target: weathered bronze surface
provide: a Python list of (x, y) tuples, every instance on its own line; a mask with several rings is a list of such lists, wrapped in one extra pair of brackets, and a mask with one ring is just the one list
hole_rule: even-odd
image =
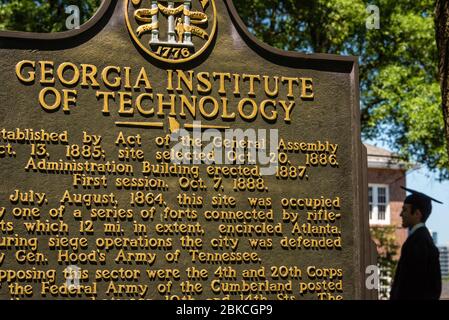
[[(38, 248), (33, 251), (29, 242), (26, 246), (0, 243), (0, 297), (32, 299), (96, 298), (119, 299), (224, 298), (319, 299), (319, 292), (346, 299), (370, 298), (365, 287), (365, 266), (372, 263), (367, 216), (365, 166), (366, 160), (360, 138), (358, 68), (356, 58), (322, 54), (309, 55), (278, 50), (261, 43), (248, 33), (230, 0), (209, 1), (208, 5), (216, 7), (216, 30), (212, 31), (213, 25), (200, 25), (212, 36), (206, 41), (196, 36), (194, 54), (185, 59), (164, 58), (155, 58), (155, 49), (128, 29), (125, 16), (133, 18), (134, 2), (106, 0), (94, 18), (77, 30), (47, 35), (0, 31), (0, 131), (0, 145), (4, 146), (0, 162), (0, 221), (4, 222), (1, 239), (38, 238)], [(325, 164), (314, 165), (311, 151), (286, 152), (292, 166), (304, 167), (305, 173), (301, 178), (283, 179), (272, 175), (263, 177), (265, 189), (253, 191), (236, 190), (234, 178), (223, 178), (222, 187), (214, 188), (216, 181), (206, 173), (207, 165), (199, 165), (200, 175), (192, 181), (203, 181), (207, 189), (179, 188), (179, 176), (160, 177), (142, 173), (143, 161), (158, 164), (167, 163), (155, 159), (156, 153), (171, 150), (156, 145), (156, 137), (165, 138), (176, 125), (189, 130), (195, 127), (193, 120), (200, 120), (203, 128), (278, 129), (280, 140), (323, 146), (322, 158)], [(334, 225), (341, 230), (341, 248), (324, 249), (282, 248), (279, 242), (285, 237), (296, 239), (302, 234), (291, 235), (294, 223), (282, 220), (283, 208), (280, 201), (284, 199), (331, 199), (336, 205), (327, 209), (342, 216), (334, 222), (310, 220), (312, 226)], [(272, 205), (259, 206), (256, 211), (273, 212), (274, 220), (265, 224), (282, 225), (283, 235), (242, 236), (220, 235), (218, 225), (262, 225), (264, 221), (233, 222), (207, 221), (203, 213), (209, 210), (227, 211), (252, 210), (247, 199), (252, 197), (271, 198)], [(211, 253), (245, 252), (257, 254), (257, 262), (241, 263), (192, 261), (191, 248), (181, 247), (180, 238), (184, 236), (175, 230), (177, 224), (200, 225), (203, 231), (190, 236), (201, 240), (203, 245), (196, 250)], [(74, 179), (74, 172), (43, 172), (30, 166), (30, 158), (35, 162), (68, 162), (131, 165), (134, 172), (89, 173), (84, 171)], [(120, 244), (108, 251), (98, 247), (98, 239), (138, 238), (133, 229), (135, 224), (145, 225), (148, 230), (139, 236), (164, 240), (157, 246), (141, 249), (125, 248), (120, 257)], [(267, 282), (287, 284), (291, 280), (292, 290), (227, 293), (219, 289), (221, 283), (236, 283), (242, 285), (243, 280), (247, 285), (262, 286)], [(168, 190), (145, 190), (116, 188), (116, 179), (133, 178), (161, 178), (168, 186)], [(71, 265), (88, 271), (88, 279), (82, 279), (73, 294), (63, 295), (60, 288), (66, 281), (62, 271)], [(26, 224), (38, 221), (68, 225), (69, 233), (34, 233), (26, 230)], [(60, 200), (67, 194), (102, 194), (101, 204), (78, 205)], [(70, 245), (49, 249), (49, 238), (87, 238), (87, 247), (76, 250)], [(31, 136), (28, 129), (57, 133), (53, 142), (37, 143), (21, 140), (21, 134)], [(175, 210), (197, 211), (197, 219), (181, 214), (176, 219), (164, 218), (164, 210), (167, 206)], [(236, 206), (212, 207), (212, 197), (225, 196), (236, 198)], [(38, 279), (37, 271), (55, 270), (57, 288)], [(57, 261), (64, 250), (75, 255), (85, 253), (89, 262)], [(141, 192), (154, 194), (143, 206), (133, 205), (131, 193)], [(251, 249), (250, 239), (272, 239), (272, 249)], [(203, 205), (179, 205), (177, 196), (203, 197)], [(286, 211), (299, 213), (299, 224), (307, 223), (308, 213), (320, 210), (285, 207)], [(341, 279), (342, 290), (320, 291), (315, 284), (325, 281), (336, 284)], [(180, 110), (182, 96), (190, 101), (196, 96), (196, 119), (188, 109)], [(271, 86), (279, 79), (279, 93), (268, 95), (264, 89), (264, 75)], [(110, 218), (92, 218), (92, 211), (111, 208)], [(104, 223), (120, 224), (117, 233), (104, 234)], [(243, 279), (241, 272), (252, 269), (259, 271), (259, 277)], [(194, 79), (192, 88), (177, 81), (180, 74)], [(158, 224), (170, 225), (174, 233), (158, 234)], [(8, 270), (22, 270), (26, 279), (18, 281)], [(168, 106), (159, 109), (158, 101), (169, 102), (173, 94), (175, 110)], [(237, 276), (220, 274), (219, 266), (236, 270)], [(300, 292), (301, 283), (315, 283), (313, 291)], [(146, 271), (159, 270), (159, 279), (150, 281)], [(128, 217), (117, 218), (119, 208), (133, 213)], [(306, 274), (314, 268), (322, 269), (315, 278)], [(207, 270), (207, 276), (192, 271), (191, 267)], [(91, 135), (101, 136), (96, 149)], [(77, 159), (74, 145), (79, 145), (81, 155)], [(112, 279), (107, 270), (120, 270)], [(158, 194), (163, 194), (163, 203), (156, 204)], [(182, 43), (181, 32), (175, 35), (175, 41)], [(120, 160), (119, 148), (129, 158)], [(23, 193), (22, 201), (15, 201), (16, 194)], [(194, 1), (197, 10), (201, 12), (200, 1)], [(143, 159), (139, 159), (138, 149), (142, 150)], [(338, 238), (326, 234), (326, 240)], [(153, 218), (143, 219), (145, 213)], [(304, 239), (315, 237), (303, 234)], [(173, 245), (166, 245), (169, 237)], [(131, 275), (141, 273), (133, 280)], [(102, 179), (108, 180), (105, 188)]]

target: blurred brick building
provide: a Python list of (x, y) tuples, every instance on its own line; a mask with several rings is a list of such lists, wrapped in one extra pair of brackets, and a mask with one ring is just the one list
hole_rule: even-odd
[[(400, 250), (407, 237), (407, 230), (402, 227), (402, 220), (400, 216), (403, 203), (407, 193), (400, 186), (406, 186), (406, 175), (407, 169), (406, 164), (391, 152), (385, 149), (366, 144), (365, 145), (367, 149), (368, 163), (368, 189), (369, 211), (369, 219), (371, 227), (392, 227), (395, 242), (398, 247), (396, 254), (396, 259), (399, 259)], [(388, 271), (380, 269), (381, 284), (378, 293), (380, 298), (388, 298), (392, 277), (392, 270)], [(383, 244), (376, 239), (372, 239), (378, 244), (378, 250), (380, 255), (380, 248)]]
[(403, 202), (406, 196), (406, 192), (400, 186), (406, 186), (406, 166), (399, 158), (389, 151), (384, 149), (367, 144), (364, 145), (367, 147), (368, 161), (369, 205), (370, 211), (370, 226), (396, 226), (396, 238), (397, 242), (401, 247), (407, 237), (407, 231), (402, 227), (400, 214), (402, 209)]

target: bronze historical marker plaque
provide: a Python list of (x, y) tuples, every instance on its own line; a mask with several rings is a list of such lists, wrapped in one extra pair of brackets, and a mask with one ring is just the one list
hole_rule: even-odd
[(230, 0), (187, 0), (183, 1), (109, 0), (104, 2), (95, 17), (78, 30), (48, 35), (10, 32), (0, 32), (0, 298), (7, 299), (346, 299), (364, 298), (364, 272), (366, 264), (367, 228), (362, 146), (360, 142), (357, 63), (355, 58), (316, 54), (312, 55), (279, 51), (257, 41), (245, 29)]

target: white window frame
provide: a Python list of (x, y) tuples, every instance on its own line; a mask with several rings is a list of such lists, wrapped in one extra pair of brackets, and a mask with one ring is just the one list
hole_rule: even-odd
[[(372, 213), (372, 218), (368, 220), (371, 225), (390, 225), (391, 221), (390, 207), (389, 186), (390, 185), (384, 184), (369, 184), (369, 187), (371, 187), (373, 191), (372, 198), (373, 198), (372, 207), (373, 208)], [(378, 188), (385, 188), (386, 192), (386, 200), (385, 219), (381, 220), (379, 220), (378, 213)]]

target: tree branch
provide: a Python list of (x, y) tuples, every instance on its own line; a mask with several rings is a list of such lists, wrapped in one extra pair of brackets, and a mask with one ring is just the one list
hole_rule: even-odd
[(442, 108), (445, 125), (445, 131), (447, 151), (449, 156), (449, 83), (449, 36), (449, 3), (445, 0), (436, 0), (435, 19), (436, 38), (439, 57), (439, 68), (438, 66), (442, 98)]

